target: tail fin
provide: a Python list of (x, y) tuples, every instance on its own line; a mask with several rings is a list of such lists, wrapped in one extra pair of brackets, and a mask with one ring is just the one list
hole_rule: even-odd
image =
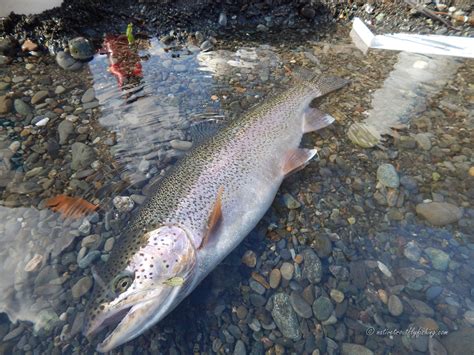
[(330, 76), (323, 76), (310, 70), (300, 67), (292, 70), (292, 74), (295, 81), (304, 85), (312, 89), (317, 97), (323, 96), (331, 92), (341, 88), (351, 82), (346, 79), (338, 77)]

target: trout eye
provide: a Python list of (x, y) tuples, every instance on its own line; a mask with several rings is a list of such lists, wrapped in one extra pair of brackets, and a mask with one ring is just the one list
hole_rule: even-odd
[(133, 281), (134, 277), (133, 273), (132, 273), (128, 271), (123, 271), (114, 278), (112, 288), (113, 286), (113, 292), (119, 294), (124, 292), (129, 288)]

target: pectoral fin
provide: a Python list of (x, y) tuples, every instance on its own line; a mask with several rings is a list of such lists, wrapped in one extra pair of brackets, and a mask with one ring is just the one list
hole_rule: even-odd
[(222, 218), (222, 196), (224, 190), (222, 186), (218, 190), (214, 205), (209, 217), (205, 232), (202, 240), (200, 245), (198, 249), (202, 249), (208, 242), (211, 235), (215, 229), (216, 229)]
[(299, 148), (290, 151), (286, 154), (282, 169), (285, 176), (295, 172), (303, 168), (309, 160), (311, 160), (317, 153), (317, 149), (303, 149)]
[(304, 112), (304, 117), (303, 132), (306, 133), (319, 130), (329, 125), (336, 120), (330, 115), (321, 111), (317, 108), (307, 107)]

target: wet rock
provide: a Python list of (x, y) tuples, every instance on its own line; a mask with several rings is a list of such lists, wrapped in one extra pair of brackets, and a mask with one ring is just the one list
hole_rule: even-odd
[(332, 243), (330, 239), (327, 235), (323, 234), (318, 234), (315, 238), (313, 242), (311, 243), (311, 247), (316, 251), (317, 255), (321, 258), (326, 258), (330, 256), (332, 252)]
[(256, 28), (258, 32), (266, 32), (268, 31), (268, 27), (263, 24), (258, 24)]
[(448, 355), (447, 351), (446, 350), (442, 344), (435, 338), (434, 337), (430, 337), (428, 341), (428, 350), (430, 355)]
[(414, 149), (416, 146), (416, 141), (413, 137), (409, 136), (402, 136), (399, 138), (398, 145), (400, 148), (409, 149)]
[(83, 104), (83, 109), (86, 110), (87, 110), (99, 107), (99, 105), (100, 105), (98, 101), (93, 101), (89, 102)]
[(421, 249), (417, 244), (415, 241), (411, 241), (409, 242), (408, 242), (404, 249), (404, 256), (410, 260), (416, 262), (418, 261), (421, 255)]
[(419, 133), (415, 135), (415, 139), (418, 146), (422, 149), (428, 151), (430, 150), (432, 145), (431, 144), (430, 135), (426, 133)]
[(78, 37), (69, 41), (68, 43), (70, 55), (75, 59), (80, 60), (87, 60), (91, 58), (94, 54), (93, 48), (89, 41), (86, 38), (82, 37)]
[(170, 146), (174, 149), (182, 151), (187, 151), (192, 148), (192, 142), (179, 140), (171, 140), (170, 142)]
[(3, 339), (1, 340), (4, 342), (14, 339), (22, 334), (25, 329), (23, 325), (19, 325), (19, 326), (15, 328), (5, 335)]
[(95, 249), (97, 248), (101, 241), (100, 235), (96, 234), (92, 234), (83, 238), (81, 242), (81, 247), (85, 247), (89, 249)]
[(436, 270), (444, 271), (447, 270), (449, 264), (450, 258), (448, 254), (441, 250), (431, 247), (429, 247), (425, 249), (426, 256), (427, 255), (431, 262), (433, 266)]
[(56, 57), (56, 61), (59, 66), (63, 69), (71, 71), (77, 71), (81, 69), (83, 65), (83, 63), (72, 58), (70, 54), (67, 52), (61, 51), (57, 53)]
[(251, 268), (254, 268), (256, 265), (257, 261), (257, 257), (255, 253), (251, 250), (247, 250), (242, 257), (242, 262), (246, 265)]
[(113, 203), (116, 209), (121, 212), (124, 213), (131, 211), (135, 205), (133, 200), (128, 196), (117, 196), (113, 198)]
[(288, 295), (283, 293), (279, 293), (273, 296), (273, 308), (271, 312), (273, 318), (278, 328), (284, 336), (295, 341), (299, 340), (301, 337), (301, 333), (298, 321), (297, 316), (290, 303), (290, 299)]
[(3, 55), (0, 55), (0, 66), (7, 65), (5, 64), (10, 64), (12, 60), (8, 57)]
[(223, 12), (221, 12), (218, 19), (218, 24), (222, 27), (226, 27), (228, 22), (226, 14)]
[(410, 305), (414, 308), (414, 310), (421, 314), (431, 317), (435, 316), (434, 315), (434, 310), (428, 305), (422, 301), (416, 299), (412, 299), (410, 300), (409, 301)]
[(92, 280), (90, 277), (86, 276), (80, 279), (75, 283), (71, 289), (72, 295), (74, 299), (78, 299), (84, 295), (89, 291), (92, 286)]
[(451, 332), (445, 337), (441, 337), (441, 342), (444, 346), (449, 355), (465, 355), (467, 349), (474, 349), (474, 328), (464, 328), (459, 330)]
[(341, 353), (343, 355), (372, 355), (374, 354), (371, 350), (364, 346), (359, 344), (349, 343), (344, 343), (342, 344)]
[(333, 305), (330, 299), (324, 296), (322, 296), (317, 299), (313, 302), (312, 308), (314, 315), (319, 321), (324, 321), (328, 319), (331, 315), (334, 309)]
[(59, 85), (55, 88), (54, 93), (58, 95), (63, 94), (66, 90), (67, 89), (62, 86), (63, 85)]
[(424, 218), (433, 225), (438, 226), (442, 226), (453, 223), (457, 222), (461, 218), (463, 214), (462, 210), (458, 207), (452, 204), (445, 202), (429, 202), (427, 203), (421, 203), (416, 206), (416, 211), (418, 215)]
[(29, 39), (26, 39), (21, 46), (22, 51), (26, 52), (35, 51), (38, 49), (38, 45), (34, 42)]
[(427, 300), (433, 300), (435, 299), (442, 293), (443, 289), (441, 286), (430, 286), (426, 291), (426, 296)]
[(290, 301), (291, 305), (296, 313), (301, 317), (304, 318), (311, 318), (312, 316), (312, 310), (311, 305), (306, 302), (297, 292), (293, 291), (290, 295)]
[(393, 277), (391, 272), (386, 265), (381, 262), (382, 261), (377, 261), (377, 265), (379, 269), (383, 274), (389, 278)]
[(315, 17), (316, 13), (315, 9), (311, 6), (305, 5), (300, 11), (301, 16), (302, 16), (307, 19), (312, 19)]
[(364, 289), (366, 285), (367, 281), (366, 267), (364, 262), (362, 261), (355, 261), (350, 263), (350, 276), (354, 285), (358, 288), (360, 289)]
[(378, 167), (377, 172), (377, 179), (383, 186), (393, 188), (398, 188), (400, 184), (400, 182), (398, 174), (395, 168), (392, 164), (383, 164)]
[(294, 271), (294, 265), (288, 262), (284, 262), (281, 266), (280, 269), (281, 277), (282, 275), (283, 279), (290, 281), (293, 277)]
[(49, 117), (37, 117), (40, 119), (33, 119), (32, 122), (35, 126), (39, 127), (43, 127), (47, 125), (49, 123), (50, 119)]
[(281, 273), (279, 269), (273, 269), (270, 273), (269, 281), (270, 287), (274, 289), (278, 288), (279, 285), (281, 280)]
[(29, 260), (24, 269), (27, 272), (35, 272), (39, 270), (42, 264), (44, 258), (43, 255), (37, 254), (35, 254), (32, 259)]
[(9, 185), (8, 187), (8, 191), (12, 193), (15, 193), (23, 195), (28, 194), (34, 193), (42, 191), (42, 187), (37, 183), (32, 181), (27, 181), (17, 184)]
[(14, 107), (16, 112), (23, 116), (26, 116), (32, 112), (32, 110), (30, 106), (22, 100), (20, 99), (15, 99), (14, 102)]
[(470, 325), (474, 325), (474, 312), (473, 310), (469, 310), (464, 313), (464, 318)]
[(364, 148), (370, 148), (374, 146), (380, 142), (382, 137), (378, 131), (373, 125), (367, 124), (363, 122), (358, 122), (360, 123), (355, 123), (350, 126), (347, 135), (350, 140), (355, 144), (360, 146)]
[(48, 91), (44, 90), (41, 90), (34, 94), (32, 98), (31, 99), (31, 104), (35, 105), (40, 103), (44, 101), (49, 95)]
[(421, 316), (422, 317), (418, 317), (415, 321), (415, 324), (421, 328), (427, 329), (429, 330), (436, 331), (440, 328), (439, 327), (435, 320), (432, 319), (432, 318)]
[(249, 299), (252, 305), (256, 307), (261, 307), (265, 305), (267, 301), (267, 299), (261, 295), (253, 293), (251, 295), (250, 293)]
[(81, 224), (78, 228), (78, 230), (80, 233), (80, 234), (84, 236), (85, 235), (89, 234), (91, 229), (91, 224), (88, 219), (83, 219), (83, 220)]
[(93, 101), (95, 98), (95, 92), (94, 88), (90, 87), (92, 88), (87, 89), (84, 93), (81, 98), (81, 102), (83, 103), (87, 103)]
[(332, 289), (330, 292), (330, 297), (337, 303), (342, 303), (344, 300), (344, 293), (336, 289)]
[(29, 78), (26, 76), (15, 75), (12, 79), (12, 82), (15, 83), (19, 83), (24, 81)]
[(240, 339), (236, 342), (234, 350), (233, 355), (245, 355), (247, 354), (244, 342)]
[(8, 37), (3, 37), (5, 38), (0, 38), (0, 54), (7, 56), (14, 56), (16, 53), (17, 46), (18, 44), (15, 39)]
[(58, 128), (59, 140), (59, 144), (65, 144), (67, 141), (69, 137), (73, 132), (74, 131), (74, 127), (73, 123), (68, 120), (64, 120), (59, 123), (57, 130)]
[(5, 114), (10, 112), (13, 106), (13, 103), (11, 99), (5, 95), (1, 96), (0, 97), (0, 114)]
[(265, 287), (263, 286), (259, 283), (253, 279), (250, 279), (249, 284), (250, 288), (258, 294), (263, 295), (265, 292)]
[(309, 249), (305, 249), (302, 253), (304, 260), (303, 272), (303, 276), (307, 278), (310, 283), (316, 284), (320, 282), (322, 277), (322, 265), (321, 261), (317, 255), (313, 251)]
[(110, 252), (112, 250), (115, 240), (113, 237), (111, 237), (107, 239), (104, 244), (104, 251), (106, 252)]
[(403, 312), (403, 305), (401, 301), (398, 296), (394, 295), (391, 295), (388, 300), (388, 309), (390, 313), (394, 316), (400, 316)]
[(89, 146), (83, 143), (77, 142), (72, 145), (71, 149), (72, 153), (72, 157), (71, 168), (76, 171), (82, 170), (88, 168), (93, 161), (94, 161), (96, 156), (94, 150)]
[(213, 47), (213, 45), (211, 41), (207, 40), (201, 43), (203, 44), (200, 45), (200, 49), (205, 52), (211, 50)]
[(37, 332), (40, 329), (47, 334), (49, 334), (59, 322), (59, 317), (55, 311), (53, 309), (49, 308), (50, 309), (44, 309), (42, 310), (38, 313), (34, 328)]
[(95, 250), (90, 252), (85, 256), (78, 261), (78, 266), (82, 269), (86, 268), (87, 267), (95, 260), (100, 257), (101, 254), (100, 251)]
[(11, 85), (11, 84), (6, 82), (0, 81), (0, 91), (6, 91), (10, 89)]
[(286, 192), (283, 196), (283, 200), (285, 204), (285, 206), (289, 209), (297, 209), (301, 207), (301, 205), (299, 201), (297, 201), (294, 197), (287, 193)]

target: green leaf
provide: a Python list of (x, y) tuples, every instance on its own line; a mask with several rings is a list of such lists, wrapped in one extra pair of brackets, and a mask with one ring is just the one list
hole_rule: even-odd
[(173, 277), (168, 279), (164, 281), (163, 280), (163, 284), (174, 287), (181, 286), (184, 284), (184, 278), (180, 277)]
[(126, 30), (126, 37), (127, 35), (128, 42), (130, 45), (134, 43), (133, 29), (133, 24), (131, 23), (129, 23)]

